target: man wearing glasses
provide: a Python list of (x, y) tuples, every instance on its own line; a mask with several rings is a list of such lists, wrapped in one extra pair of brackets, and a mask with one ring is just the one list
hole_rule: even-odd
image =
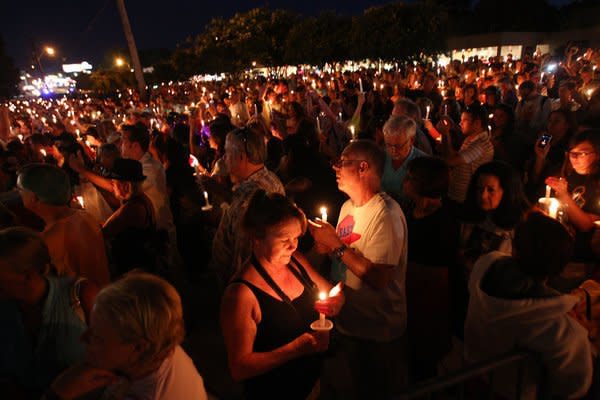
[(339, 189), (350, 197), (342, 206), (336, 228), (326, 222), (318, 221), (309, 226), (319, 250), (328, 252), (333, 257), (332, 272), (332, 282), (342, 281), (345, 285), (346, 305), (335, 321), (338, 334), (338, 350), (333, 358), (326, 363), (321, 389), (324, 398), (389, 398), (395, 385), (402, 384), (406, 358), (405, 346), (406, 312), (405, 280), (407, 256), (407, 229), (404, 215), (398, 203), (380, 189), (385, 159), (385, 154), (373, 141), (358, 140), (350, 143), (343, 152), (340, 160), (333, 164)]
[(383, 129), (386, 152), (385, 162), (381, 185), (383, 190), (395, 199), (404, 209), (408, 201), (403, 194), (403, 183), (407, 170), (407, 166), (410, 161), (415, 158), (427, 156), (428, 155), (414, 146), (417, 126), (413, 119), (403, 116), (392, 116), (385, 124)]

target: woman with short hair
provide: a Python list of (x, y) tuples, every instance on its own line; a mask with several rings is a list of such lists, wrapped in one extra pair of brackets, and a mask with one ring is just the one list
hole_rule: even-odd
[(47, 395), (48, 398), (72, 399), (104, 387), (100, 399), (151, 399), (159, 400), (186, 399), (203, 400), (207, 398), (202, 379), (191, 360), (180, 345), (184, 338), (184, 325), (180, 295), (168, 282), (156, 276), (145, 273), (131, 273), (109, 285), (98, 294), (91, 316), (89, 328), (83, 336), (86, 347), (86, 359), (84, 363), (70, 368), (54, 381)]

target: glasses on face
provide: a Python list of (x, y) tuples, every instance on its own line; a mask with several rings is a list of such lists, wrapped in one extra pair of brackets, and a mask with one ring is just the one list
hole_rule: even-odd
[(385, 143), (385, 147), (391, 151), (397, 152), (398, 151), (404, 148), (410, 142), (407, 140), (401, 144), (397, 144)]
[(568, 151), (567, 153), (570, 159), (578, 159), (583, 157), (587, 157), (589, 155), (597, 153), (594, 151), (584, 152)]
[(339, 169), (343, 168), (344, 166), (349, 164), (353, 162), (360, 162), (365, 161), (367, 160), (357, 159), (339, 159), (331, 162), (332, 167)]

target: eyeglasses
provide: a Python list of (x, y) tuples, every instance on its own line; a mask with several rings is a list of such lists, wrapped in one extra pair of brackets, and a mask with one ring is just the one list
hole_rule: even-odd
[(583, 152), (568, 151), (567, 154), (569, 157), (570, 158), (574, 159), (578, 159), (582, 157), (585, 157), (591, 154), (595, 154), (596, 153), (595, 151)]
[(385, 145), (386, 148), (395, 152), (400, 150), (404, 148), (409, 142), (409, 139), (401, 144), (391, 144), (386, 142)]
[(366, 160), (362, 159), (347, 159), (341, 160), (343, 159), (339, 159), (331, 162), (332, 167), (334, 167), (338, 169), (341, 169), (342, 168), (349, 163), (356, 162), (361, 162), (365, 161), (366, 163)]

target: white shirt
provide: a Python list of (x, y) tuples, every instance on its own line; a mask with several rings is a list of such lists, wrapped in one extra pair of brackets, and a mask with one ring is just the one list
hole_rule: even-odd
[[(492, 252), (480, 258), (476, 263), (469, 279), (470, 298), (465, 326), (465, 358), (470, 362), (480, 362), (519, 349), (529, 350), (539, 355), (545, 365), (548, 374), (547, 381), (553, 394), (563, 398), (576, 398), (584, 395), (591, 382), (592, 376), (592, 364), (591, 347), (586, 329), (578, 322), (567, 314), (577, 304), (577, 298), (569, 295), (559, 295), (539, 298), (507, 299), (489, 296), (481, 287), (482, 281), (491, 266), (507, 254), (497, 252)], [(494, 390), (509, 398), (513, 397), (516, 383), (516, 374), (514, 364), (495, 371)], [(535, 398), (535, 386), (536, 377), (526, 368), (523, 390), (523, 399)]]
[(158, 229), (165, 229), (171, 234), (175, 232), (175, 228), (172, 215), (170, 208), (167, 188), (165, 171), (162, 165), (159, 161), (153, 159), (147, 151), (139, 161), (142, 165), (143, 173), (146, 177), (142, 184), (142, 189), (151, 201), (155, 212), (156, 221)]
[(202, 400), (206, 400), (207, 396), (202, 379), (191, 359), (180, 346), (177, 346), (172, 355), (165, 359), (158, 370), (146, 377), (133, 382), (119, 383), (108, 387), (102, 397), (102, 400), (116, 399), (120, 398), (128, 400), (174, 400), (179, 399)]
[(373, 263), (395, 265), (391, 281), (386, 288), (379, 290), (375, 289), (364, 282), (342, 264), (334, 265), (334, 269), (341, 266), (341, 276), (336, 279), (344, 279), (346, 302), (336, 321), (337, 328), (346, 335), (384, 342), (390, 341), (401, 336), (406, 330), (406, 301), (405, 280), (407, 260), (407, 230), (405, 217), (398, 203), (385, 193), (381, 192), (374, 196), (365, 204), (359, 207), (355, 206), (351, 200), (346, 201), (342, 207), (336, 228), (338, 235), (346, 245), (359, 252)]

